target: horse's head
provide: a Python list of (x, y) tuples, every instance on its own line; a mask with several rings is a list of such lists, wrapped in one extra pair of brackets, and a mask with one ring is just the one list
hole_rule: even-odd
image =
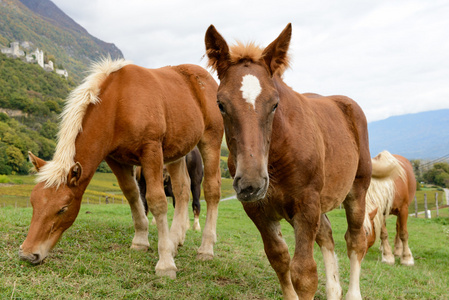
[[(38, 183), (33, 189), (30, 199), (33, 209), (33, 213), (31, 222), (27, 237), (20, 247), (19, 252), (20, 258), (34, 264), (42, 262), (57, 242), (63, 232), (73, 224), (79, 212), (81, 201), (78, 200), (74, 189), (78, 184), (82, 171), (81, 165), (77, 162), (70, 170), (67, 180), (67, 184), (64, 184), (58, 187), (46, 187), (44, 182)], [(37, 171), (47, 163), (30, 153), (30, 159)]]
[(291, 35), (291, 23), (283, 31), (276, 40), (264, 49), (258, 47), (251, 43), (245, 46), (241, 44), (229, 48), (225, 41), (212, 24), (208, 29), (205, 36), (206, 52), (209, 59), (209, 65), (216, 70), (220, 81), (217, 97), (217, 102), (223, 117), (227, 142), (232, 160), (235, 164), (234, 188), (240, 201), (255, 201), (265, 197), (269, 183), (268, 169), (268, 159), (274, 115), (279, 103), (279, 95), (274, 82), (274, 77), (279, 76), (288, 65), (287, 53)]

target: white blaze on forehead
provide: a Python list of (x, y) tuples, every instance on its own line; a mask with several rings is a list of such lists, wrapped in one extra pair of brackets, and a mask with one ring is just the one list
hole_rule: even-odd
[(243, 76), (241, 89), (242, 93), (242, 97), (244, 98), (246, 102), (251, 104), (255, 110), (255, 103), (256, 99), (260, 94), (262, 90), (260, 83), (257, 77), (253, 75), (248, 74), (244, 76)]

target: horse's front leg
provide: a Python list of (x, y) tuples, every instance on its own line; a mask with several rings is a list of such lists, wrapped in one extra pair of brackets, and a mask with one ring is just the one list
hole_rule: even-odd
[(347, 248), (347, 252), (350, 262), (350, 278), (348, 291), (345, 298), (350, 300), (357, 299), (362, 299), (360, 288), (361, 263), (366, 253), (367, 247), (367, 240), (363, 224), (365, 216), (365, 199), (367, 187), (369, 183), (369, 179), (366, 181), (367, 177), (356, 177), (351, 193), (346, 198), (344, 202), (344, 206), (348, 223), (348, 228), (345, 237)]
[(296, 200), (296, 213), (292, 219), (292, 223), (295, 233), (295, 249), (290, 268), (293, 285), (298, 295), (299, 299), (313, 299), (318, 286), (318, 281), (317, 266), (313, 256), (313, 247), (319, 227), (320, 219), (320, 202), (319, 193), (315, 191), (303, 191), (301, 200)]
[(264, 249), (268, 259), (272, 267), (275, 271), (278, 277), (281, 287), (284, 299), (298, 299), (298, 297), (292, 283), (290, 271), (290, 255), (288, 251), (288, 247), (283, 238), (281, 232), (281, 227), (278, 221), (267, 220), (257, 205), (249, 204), (244, 205), (245, 211), (257, 227), (261, 235), (264, 245)]
[(320, 247), (323, 257), (325, 267), (326, 277), (326, 289), (327, 299), (342, 299), (342, 289), (339, 280), (339, 276), (337, 260), (336, 255), (334, 251), (334, 242), (332, 234), (331, 224), (327, 216), (323, 214), (320, 220), (320, 227), (317, 234), (316, 241)]
[(130, 206), (134, 225), (135, 233), (131, 247), (133, 249), (146, 251), (149, 247), (148, 234), (148, 220), (146, 215), (144, 206), (140, 198), (139, 189), (133, 175), (133, 166), (120, 164), (111, 158), (105, 158), (106, 161), (117, 178), (120, 187)]
[(147, 187), (146, 197), (149, 209), (155, 218), (158, 232), (158, 248), (159, 260), (155, 268), (157, 276), (167, 276), (173, 279), (176, 278), (176, 273), (177, 269), (173, 258), (176, 251), (177, 244), (174, 244), (170, 238), (167, 217), (168, 206), (164, 191), (162, 176), (163, 164), (163, 155), (161, 145), (157, 144), (148, 144), (141, 158), (142, 170), (146, 179)]
[(395, 261), (395, 258), (392, 252), (392, 250), (388, 240), (388, 234), (386, 226), (386, 219), (385, 217), (382, 223), (380, 238), (381, 242), (381, 246), (380, 246), (382, 254), (382, 263), (385, 263), (390, 265), (394, 265)]
[(185, 240), (186, 231), (189, 223), (188, 216), (188, 206), (190, 190), (190, 178), (187, 171), (186, 162), (184, 158), (182, 158), (177, 161), (166, 166), (171, 178), (171, 184), (174, 196), (173, 199), (176, 199), (176, 203), (172, 225), (170, 231), (170, 237), (175, 246), (182, 246)]

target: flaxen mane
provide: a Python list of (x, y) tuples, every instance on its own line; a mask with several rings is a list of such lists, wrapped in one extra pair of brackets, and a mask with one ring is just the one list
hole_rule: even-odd
[(60, 116), (61, 120), (57, 137), (58, 141), (53, 159), (40, 169), (37, 176), (37, 182), (46, 182), (46, 187), (59, 186), (66, 183), (68, 173), (71, 167), (75, 164), (74, 159), (76, 150), (75, 147), (75, 140), (78, 134), (82, 129), (82, 121), (89, 104), (97, 104), (100, 100), (98, 96), (100, 92), (100, 86), (108, 75), (122, 68), (130, 62), (123, 59), (113, 60), (110, 58), (104, 58), (98, 62), (93, 63), (90, 69), (90, 75), (85, 78), (82, 84), (72, 91), (67, 98), (65, 107)]
[(405, 181), (406, 179), (406, 174), (401, 162), (395, 158), (392, 154), (387, 151), (383, 151), (374, 158), (372, 160), (372, 178), (366, 197), (366, 210), (364, 224), (365, 231), (370, 234), (372, 230), (368, 214), (377, 208), (379, 209), (374, 219), (374, 224), (376, 232), (376, 240), (380, 239), (380, 231), (385, 218), (389, 215), (394, 198), (396, 189), (395, 186), (395, 180), (399, 177)]

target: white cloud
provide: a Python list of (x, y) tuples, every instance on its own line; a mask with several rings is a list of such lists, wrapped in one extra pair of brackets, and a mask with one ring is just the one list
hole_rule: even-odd
[(126, 57), (137, 64), (151, 68), (184, 63), (206, 64), (201, 59), (204, 53), (204, 33), (209, 25), (213, 24), (229, 43), (239, 40), (246, 41), (251, 40), (265, 46), (275, 38), (290, 21), (293, 25), (293, 34), (290, 52), (293, 57), (292, 69), (286, 72), (285, 82), (299, 92), (314, 92), (322, 94), (344, 94), (356, 100), (363, 108), (370, 122), (394, 115), (444, 108), (449, 108), (449, 13), (449, 4), (446, 0), (416, 1), (358, 1), (354, 0), (334, 1), (328, 0), (312, 1), (216, 1), (194, 0), (190, 1), (106, 0), (79, 0), (75, 1), (53, 0), (61, 9), (93, 35), (105, 41), (115, 43)]

